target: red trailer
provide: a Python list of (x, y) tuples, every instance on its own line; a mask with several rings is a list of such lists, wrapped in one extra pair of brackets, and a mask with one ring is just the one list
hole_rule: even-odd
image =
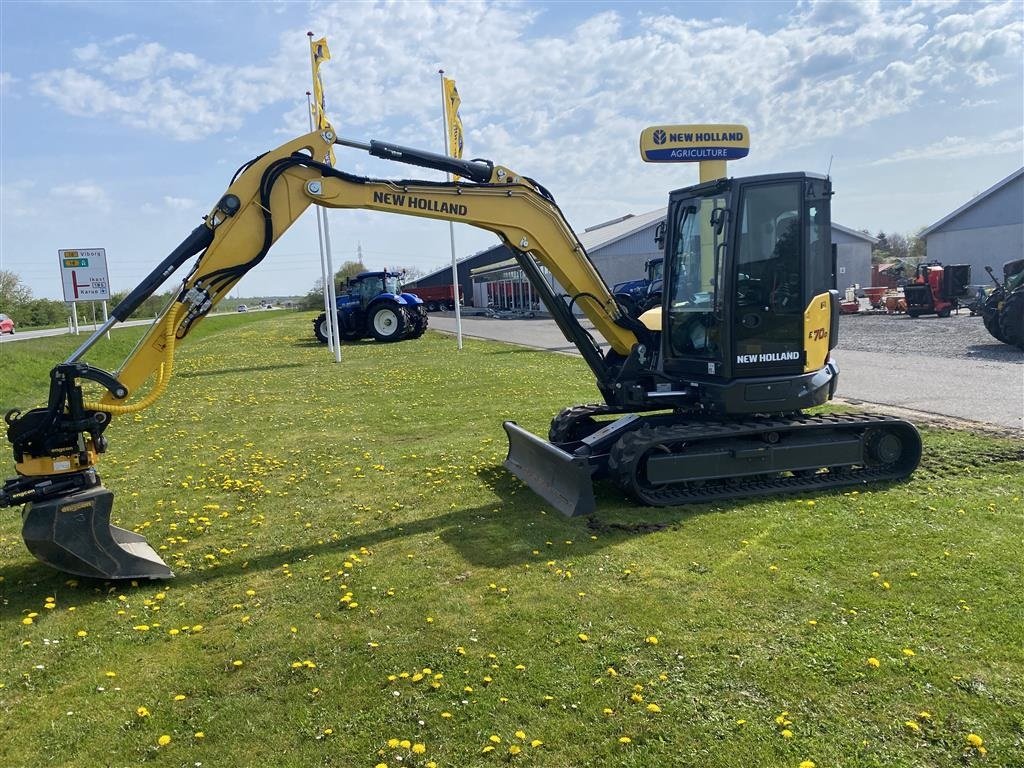
[[(455, 304), (453, 285), (445, 285), (412, 287), (405, 290), (416, 295), (422, 299), (428, 311), (432, 312), (442, 310), (454, 310)], [(464, 303), (462, 291), (460, 287), (459, 294), (460, 303)]]

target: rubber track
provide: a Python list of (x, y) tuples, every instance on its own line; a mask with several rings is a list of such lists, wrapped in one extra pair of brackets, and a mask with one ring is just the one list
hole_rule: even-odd
[(596, 403), (573, 406), (565, 408), (552, 419), (549, 430), (549, 441), (555, 444), (579, 441), (583, 437), (599, 428), (603, 424), (598, 424), (584, 433), (580, 433), (580, 427), (585, 425), (588, 418), (596, 415), (623, 414), (636, 412), (626, 407), (610, 406), (606, 404)]
[[(732, 422), (694, 421), (676, 425), (640, 429), (627, 433), (612, 447), (609, 457), (609, 471), (617, 484), (644, 504), (655, 506), (673, 506), (691, 503), (711, 502), (750, 496), (763, 496), (804, 491), (816, 491), (903, 479), (912, 473), (920, 460), (920, 438), (915, 428), (907, 422), (873, 414), (825, 414), (823, 415), (748, 419)], [(727, 438), (744, 438), (774, 431), (782, 432), (832, 430), (859, 432), (872, 427), (894, 431), (901, 437), (904, 449), (897, 461), (878, 466), (849, 468), (841, 471), (767, 478), (763, 475), (712, 480), (698, 486), (653, 487), (645, 484), (640, 477), (644, 457), (652, 448), (677, 443), (691, 444), (699, 441)]]

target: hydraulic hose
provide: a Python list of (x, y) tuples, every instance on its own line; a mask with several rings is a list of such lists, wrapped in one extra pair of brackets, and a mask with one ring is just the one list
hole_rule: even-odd
[(177, 319), (181, 309), (182, 304), (176, 303), (169, 311), (166, 317), (166, 326), (164, 336), (164, 358), (157, 372), (157, 378), (153, 388), (146, 397), (135, 403), (121, 405), (115, 404), (105, 404), (97, 401), (83, 403), (85, 409), (113, 414), (126, 414), (138, 412), (150, 406), (161, 396), (168, 385), (173, 371), (173, 361), (176, 338)]

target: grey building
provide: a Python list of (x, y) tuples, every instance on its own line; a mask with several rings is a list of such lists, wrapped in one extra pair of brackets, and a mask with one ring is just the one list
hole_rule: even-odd
[[(656, 229), (666, 220), (667, 208), (663, 207), (643, 214), (630, 214), (589, 227), (577, 235), (589, 257), (609, 287), (627, 281), (645, 277), (645, 263), (651, 259), (663, 255), (655, 241)], [(498, 245), (458, 261), (459, 279), (467, 304), (483, 307), (490, 306), (526, 310), (538, 308), (538, 300), (506, 246)], [(869, 286), (871, 273), (871, 248), (878, 240), (868, 234), (832, 222), (832, 240), (837, 252), (837, 287), (842, 290), (851, 285)], [(451, 267), (446, 267), (407, 285), (412, 291), (418, 286), (451, 285)], [(541, 271), (557, 293), (561, 291), (546, 270)]]
[(973, 284), (989, 283), (984, 267), (989, 265), (1001, 279), (1003, 262), (1021, 258), (1024, 253), (1024, 166), (922, 231), (920, 235), (925, 239), (927, 260), (947, 264), (967, 264), (971, 266)]
[(846, 288), (856, 285), (867, 287), (871, 285), (871, 264), (872, 248), (879, 240), (866, 233), (851, 229), (832, 221), (831, 228), (832, 232), (831, 237), (832, 243), (835, 247), (836, 259), (836, 288), (842, 293)]

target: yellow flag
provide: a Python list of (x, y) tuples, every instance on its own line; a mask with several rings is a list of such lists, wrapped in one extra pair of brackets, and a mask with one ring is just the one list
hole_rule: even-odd
[(448, 152), (450, 156), (461, 159), (463, 152), (463, 128), (460, 116), (458, 111), (461, 101), (453, 79), (443, 78), (445, 105), (445, 112), (448, 125)]
[(324, 94), (319, 69), (322, 62), (331, 58), (326, 38), (314, 41), (310, 38), (313, 75), (313, 108), (314, 121), (318, 130), (323, 129), (327, 124)]

